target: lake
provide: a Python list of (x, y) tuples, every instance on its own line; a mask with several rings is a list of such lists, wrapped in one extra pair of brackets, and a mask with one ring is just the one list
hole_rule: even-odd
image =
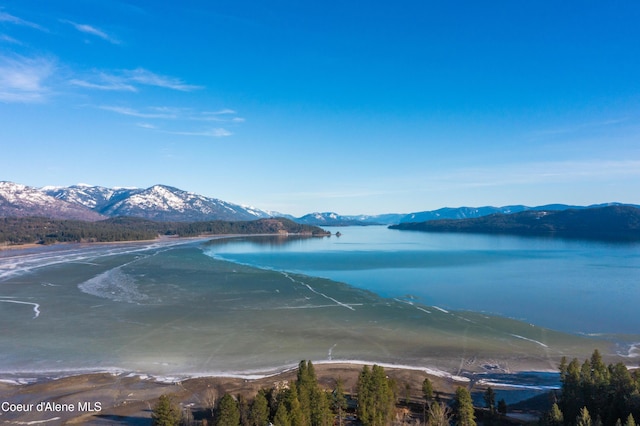
[(575, 333), (640, 334), (640, 317), (637, 313), (640, 296), (640, 244), (608, 243), (590, 241), (496, 235), (460, 234), (389, 230), (384, 226), (366, 227), (326, 228), (334, 232), (341, 232), (341, 237), (285, 240), (269, 237), (259, 237), (216, 241), (204, 251), (211, 256), (257, 267), (289, 271), (327, 278), (372, 291), (384, 297), (411, 298), (427, 305), (434, 305), (446, 309), (478, 311), (510, 317), (553, 329)]
[(0, 254), (0, 379), (19, 381), (102, 370), (160, 377), (189, 377), (201, 375), (265, 375), (298, 365), (298, 361), (379, 363), (407, 366), (441, 374), (502, 373), (531, 370), (555, 371), (561, 356), (585, 358), (598, 347), (609, 362), (638, 357), (640, 318), (636, 313), (639, 290), (640, 246), (548, 239), (394, 231), (381, 227), (350, 227), (331, 230), (343, 233), (341, 237), (305, 238), (293, 236), (235, 237), (98, 245), (62, 245), (26, 250), (4, 250)]

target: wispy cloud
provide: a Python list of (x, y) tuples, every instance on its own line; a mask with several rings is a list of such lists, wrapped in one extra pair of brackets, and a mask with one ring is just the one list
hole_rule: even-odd
[(97, 108), (109, 111), (124, 115), (136, 117), (140, 118), (161, 119), (173, 119), (177, 118), (175, 114), (168, 113), (162, 112), (145, 112), (130, 108), (126, 107), (114, 106), (104, 106), (104, 105)]
[(218, 138), (223, 137), (227, 137), (233, 135), (233, 133), (226, 129), (222, 128), (215, 128), (210, 130), (200, 131), (163, 131), (166, 133), (176, 135), (188, 136), (211, 137)]
[(80, 32), (98, 37), (113, 44), (120, 44), (120, 41), (101, 30), (93, 26), (86, 24), (81, 24), (68, 20), (61, 20), (61, 22), (68, 24), (72, 26)]
[(124, 79), (120, 77), (100, 72), (101, 73), (96, 74), (94, 81), (90, 81), (82, 79), (74, 79), (70, 80), (70, 84), (80, 87), (108, 91), (122, 91), (137, 92), (137, 89), (134, 85), (130, 84)]
[(44, 58), (35, 58), (35, 59), (20, 57), (12, 58), (0, 57), (0, 101), (14, 103), (23, 103), (44, 102), (51, 91), (45, 84), (54, 72), (56, 68), (54, 61)]
[(191, 85), (178, 78), (157, 74), (142, 68), (130, 70), (124, 70), (114, 73), (108, 73), (99, 71), (95, 71), (91, 74), (83, 77), (70, 80), (70, 83), (76, 86), (91, 89), (110, 91), (124, 91), (135, 92), (139, 91), (139, 86), (144, 85), (164, 88), (186, 92), (201, 89), (202, 86)]
[(239, 123), (245, 122), (245, 118), (241, 117), (234, 116), (238, 113), (234, 110), (230, 109), (223, 109), (223, 110), (211, 112), (212, 111), (206, 111), (196, 115), (193, 115), (189, 118), (192, 120), (214, 122)]
[(6, 42), (14, 44), (22, 44), (21, 42), (9, 36), (4, 34), (0, 34), (0, 41)]
[(497, 187), (538, 184), (550, 185), (571, 182), (585, 182), (640, 178), (640, 160), (628, 160), (594, 160), (572, 161), (558, 161), (523, 163), (507, 164), (484, 168), (484, 167), (460, 169), (449, 172), (425, 177), (420, 180), (425, 183), (424, 187), (429, 187), (450, 190), (466, 188)]
[(133, 70), (127, 70), (124, 72), (124, 76), (127, 80), (141, 84), (166, 88), (181, 91), (191, 91), (201, 89), (202, 86), (191, 85), (187, 84), (180, 79), (173, 77), (161, 75), (152, 72), (142, 68), (138, 68)]
[(41, 31), (48, 31), (41, 26), (37, 24), (20, 18), (5, 12), (0, 11), (0, 22), (5, 22), (17, 25), (24, 26), (40, 30)]
[(154, 129), (158, 128), (154, 125), (149, 123), (137, 123), (136, 125), (139, 127), (147, 129)]
[(534, 136), (548, 136), (568, 134), (576, 133), (601, 128), (605, 128), (627, 122), (629, 118), (618, 118), (614, 119), (611, 119), (580, 123), (555, 128), (543, 129), (533, 133)]

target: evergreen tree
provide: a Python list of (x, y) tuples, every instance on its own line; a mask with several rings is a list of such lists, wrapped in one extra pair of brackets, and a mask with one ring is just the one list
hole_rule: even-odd
[(508, 408), (505, 400), (504, 399), (500, 399), (500, 400), (498, 403), (498, 413), (503, 416), (505, 416), (507, 413), (507, 408)]
[(287, 409), (285, 403), (280, 403), (276, 411), (273, 422), (274, 426), (292, 426), (291, 420)]
[(457, 426), (476, 426), (474, 410), (471, 397), (469, 390), (463, 387), (457, 387), (454, 399), (454, 411), (455, 421)]
[(180, 422), (180, 413), (171, 400), (168, 395), (161, 395), (153, 410), (151, 417), (154, 426), (177, 426)]
[(616, 419), (622, 419), (629, 414), (630, 408), (631, 396), (637, 393), (638, 388), (634, 382), (633, 378), (626, 366), (622, 363), (617, 363), (614, 365), (610, 365), (608, 368), (610, 376), (608, 394), (609, 398), (606, 402), (607, 410), (602, 415), (606, 422), (612, 423)]
[(269, 424), (269, 411), (268, 402), (264, 391), (259, 391), (253, 401), (251, 405), (249, 414), (250, 422), (250, 426), (265, 426)]
[(308, 421), (303, 412), (298, 398), (298, 392), (296, 383), (294, 382), (291, 386), (290, 391), (285, 401), (287, 405), (289, 416), (291, 422), (291, 426), (308, 426)]
[(485, 407), (489, 409), (489, 413), (492, 418), (496, 413), (495, 394), (495, 393), (492, 387), (489, 386), (486, 390), (483, 396), (485, 403)]
[(564, 417), (557, 403), (554, 403), (552, 406), (550, 411), (548, 415), (548, 424), (552, 426), (561, 426), (564, 422)]
[(336, 387), (333, 393), (332, 406), (334, 412), (338, 418), (339, 424), (341, 426), (342, 424), (343, 412), (347, 407), (347, 400), (344, 392), (342, 380), (338, 378), (336, 385)]
[(592, 422), (590, 414), (587, 408), (583, 407), (580, 411), (579, 414), (576, 419), (576, 426), (592, 426)]
[(601, 355), (597, 349), (593, 353), (590, 361), (591, 367), (591, 382), (593, 390), (592, 396), (594, 408), (601, 416), (608, 405), (607, 396), (609, 386), (610, 386), (611, 375), (609, 370), (603, 361)]
[(425, 378), (422, 384), (422, 391), (423, 397), (427, 403), (431, 402), (433, 398), (433, 386), (431, 381), (429, 378)]
[(312, 389), (311, 400), (311, 426), (333, 426), (333, 415), (331, 409), (331, 394), (323, 390), (317, 385)]
[(629, 414), (629, 415), (625, 423), (625, 426), (636, 426), (636, 423), (634, 418), (632, 414)]
[(566, 359), (563, 358), (560, 369), (561, 373), (562, 389), (562, 394), (559, 405), (565, 419), (575, 419), (579, 414), (580, 408), (584, 406), (584, 399), (581, 384), (580, 364), (575, 357), (567, 366)]
[(358, 415), (364, 426), (380, 426), (388, 424), (394, 412), (395, 406), (395, 395), (393, 389), (393, 385), (386, 375), (383, 368), (375, 364), (370, 371), (368, 366), (364, 366), (358, 380)]
[[(297, 391), (300, 408), (306, 421), (312, 422), (311, 408), (312, 404), (312, 397), (313, 389), (316, 387), (317, 383), (311, 361), (307, 362), (303, 360), (300, 362), (297, 374)], [(310, 364), (312, 368), (309, 368)]]
[(301, 361), (299, 365), (297, 376), (297, 392), (301, 410), (305, 419), (312, 426), (325, 426), (332, 423), (332, 416), (330, 408), (331, 403), (326, 392), (320, 388), (315, 374), (315, 370), (311, 361)]
[(234, 398), (230, 394), (226, 393), (221, 399), (219, 403), (218, 410), (216, 411), (215, 426), (238, 426), (240, 423), (240, 413), (239, 409), (238, 404)]

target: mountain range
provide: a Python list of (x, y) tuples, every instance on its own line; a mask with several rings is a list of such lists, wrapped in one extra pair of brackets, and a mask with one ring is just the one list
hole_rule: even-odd
[(498, 213), (507, 214), (528, 211), (560, 211), (570, 209), (581, 209), (615, 205), (619, 203), (602, 204), (585, 207), (560, 204), (530, 207), (524, 205), (445, 208), (436, 210), (410, 213), (394, 213), (378, 215), (342, 215), (332, 212), (317, 212), (298, 217), (235, 204), (165, 185), (155, 185), (145, 189), (137, 188), (110, 188), (80, 184), (67, 187), (58, 187), (48, 186), (40, 188), (31, 187), (11, 182), (0, 181), (0, 217), (16, 217), (37, 216), (55, 219), (70, 219), (96, 221), (114, 217), (136, 217), (158, 221), (169, 221), (188, 222), (218, 220), (237, 221), (252, 220), (277, 216), (287, 218), (302, 224), (321, 226), (384, 225), (445, 219), (466, 219), (482, 217)]
[(241, 221), (272, 217), (269, 213), (253, 208), (234, 204), (164, 185), (155, 185), (146, 189), (130, 188), (107, 188), (98, 186), (78, 185), (67, 187), (51, 187), (35, 188), (10, 182), (0, 182), (0, 217), (19, 216), (41, 216), (56, 219), (75, 219), (93, 221), (122, 216), (136, 217), (159, 221), (197, 221), (218, 220)]
[(629, 240), (637, 241), (640, 237), (640, 208), (627, 205), (610, 205), (610, 206), (576, 209), (536, 211), (532, 210), (519, 212), (511, 214), (493, 214), (476, 218), (454, 220), (444, 219), (444, 220), (404, 223), (390, 226), (391, 229), (433, 232), (452, 232), (523, 235), (552, 236), (606, 240)]

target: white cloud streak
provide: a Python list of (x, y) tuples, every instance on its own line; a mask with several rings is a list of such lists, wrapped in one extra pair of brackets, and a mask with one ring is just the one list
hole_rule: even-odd
[(211, 130), (201, 131), (197, 131), (193, 132), (189, 131), (165, 131), (164, 133), (176, 135), (188, 136), (211, 137), (218, 138), (223, 137), (227, 137), (233, 135), (233, 133), (223, 128), (216, 128)]
[(101, 30), (93, 26), (86, 24), (80, 24), (72, 21), (66, 20), (61, 20), (61, 22), (66, 23), (73, 26), (76, 30), (80, 32), (98, 37), (113, 44), (120, 44), (120, 41)]
[(6, 42), (14, 44), (22, 44), (21, 42), (9, 36), (4, 34), (0, 34), (0, 41)]
[(0, 11), (0, 22), (5, 22), (17, 25), (24, 26), (36, 29), (42, 31), (47, 31), (46, 29), (39, 25), (35, 23), (28, 21), (7, 13)]
[(181, 80), (177, 78), (157, 74), (142, 68), (138, 68), (133, 70), (126, 70), (124, 73), (124, 77), (129, 81), (145, 85), (167, 88), (180, 91), (191, 91), (201, 89), (201, 86), (191, 85), (185, 83)]
[(136, 87), (130, 84), (125, 80), (119, 77), (103, 73), (98, 73), (94, 82), (80, 79), (74, 79), (70, 80), (71, 84), (79, 87), (107, 91), (122, 91), (137, 92), (138, 90)]
[(418, 187), (427, 192), (438, 191), (460, 191), (487, 188), (501, 188), (537, 185), (552, 187), (558, 184), (565, 184), (622, 181), (628, 181), (640, 178), (640, 160), (594, 160), (579, 161), (558, 161), (523, 163), (498, 165), (491, 167), (484, 167), (460, 169), (448, 172), (416, 177), (406, 177), (406, 182), (397, 184), (401, 185), (411, 183), (412, 187)]
[(151, 86), (187, 92), (203, 88), (201, 86), (191, 85), (187, 84), (180, 79), (174, 77), (157, 74), (142, 68), (130, 70), (125, 70), (115, 73), (96, 72), (83, 78), (70, 79), (70, 83), (76, 86), (84, 88), (108, 91), (119, 91), (138, 92), (141, 85)]
[(126, 107), (112, 106), (99, 106), (98, 108), (109, 111), (124, 115), (136, 117), (140, 118), (161, 119), (173, 119), (177, 118), (175, 114), (167, 113), (153, 113), (143, 112), (130, 108)]
[(18, 57), (14, 58), (0, 57), (0, 101), (11, 103), (31, 103), (42, 102), (46, 100), (51, 91), (46, 85), (47, 80), (51, 77), (56, 68), (54, 61), (44, 58), (30, 58)]

